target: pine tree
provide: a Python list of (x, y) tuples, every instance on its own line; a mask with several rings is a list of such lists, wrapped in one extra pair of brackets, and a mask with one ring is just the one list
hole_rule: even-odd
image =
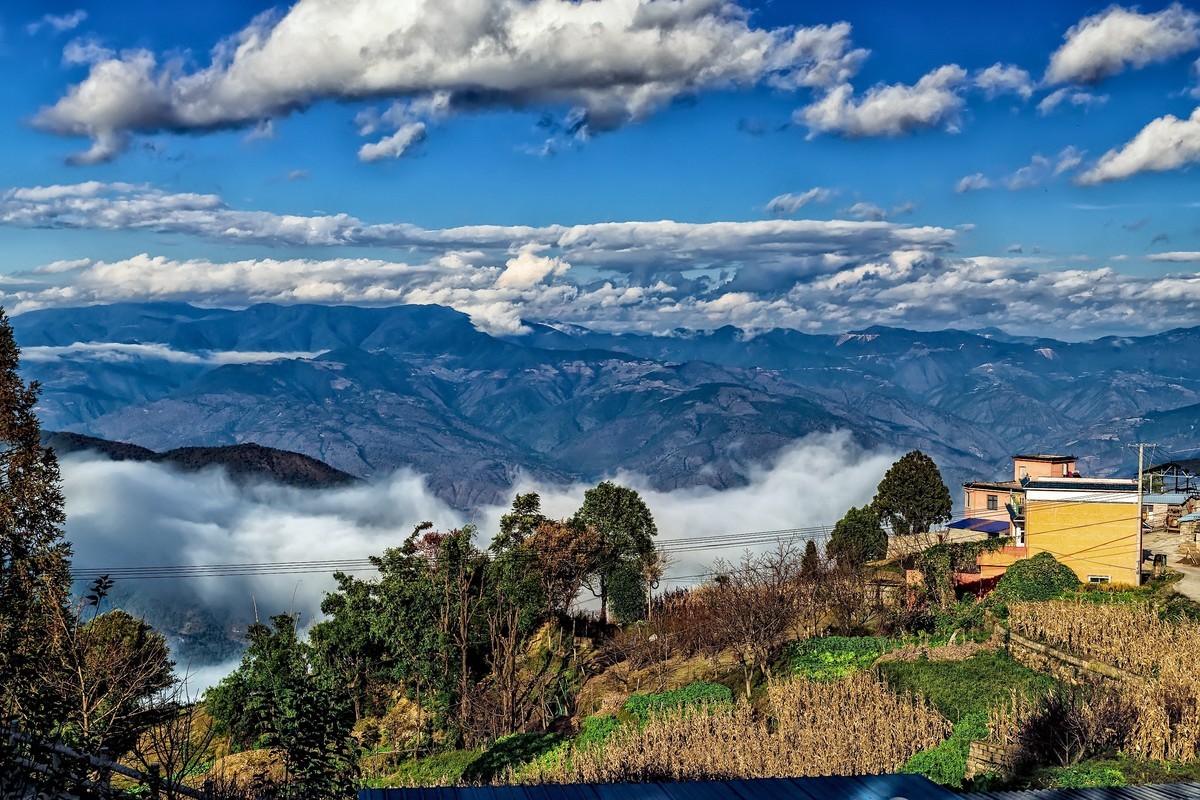
[(48, 727), (56, 716), (55, 701), (43, 677), (55, 657), (54, 620), (65, 614), (70, 588), (70, 548), (64, 537), (65, 512), (58, 465), (53, 449), (42, 446), (35, 406), (40, 390), (36, 381), (27, 385), (18, 374), (20, 352), (7, 317), (0, 309), (0, 713), (5, 719), (15, 717), (35, 731)]

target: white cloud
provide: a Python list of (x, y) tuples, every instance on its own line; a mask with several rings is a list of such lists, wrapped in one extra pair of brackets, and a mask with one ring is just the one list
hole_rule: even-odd
[(44, 28), (48, 29), (55, 33), (62, 33), (75, 29), (87, 19), (88, 15), (86, 11), (80, 9), (67, 14), (60, 15), (46, 14), (39, 21), (26, 25), (26, 30), (30, 35), (34, 35)]
[[(238, 486), (220, 469), (186, 474), (165, 465), (127, 461), (113, 462), (93, 454), (79, 453), (62, 458), (68, 537), (73, 546), (77, 568), (94, 570), (111, 567), (329, 561), (365, 558), (400, 544), (416, 524), (428, 519), (441, 531), (475, 522), (479, 531), (478, 545), (486, 546), (507, 509), (501, 505), (464, 512), (449, 507), (431, 493), (422, 477), (406, 470), (365, 484), (338, 489), (308, 490), (268, 485)], [(767, 462), (751, 466), (746, 486), (720, 491), (708, 488), (656, 491), (644, 476), (624, 472), (610, 477), (638, 491), (654, 516), (661, 540), (683, 540), (756, 531), (831, 526), (849, 506), (867, 503), (897, 453), (864, 450), (844, 431), (806, 436)], [(302, 630), (319, 620), (323, 594), (336, 588), (330, 573), (213, 576), (165, 581), (118, 580), (117, 591), (137, 591), (144, 600), (171, 610), (204, 611), (221, 622), (243, 626), (252, 620), (291, 610), (299, 613)], [(538, 491), (547, 516), (568, 517), (578, 509), (588, 485), (545, 485), (522, 480), (512, 493)], [(746, 545), (737, 543), (726, 549), (676, 553), (667, 576), (697, 575), (707, 570), (716, 557), (738, 558)], [(214, 683), (235, 665), (199, 670), (188, 684), (192, 692)], [(732, 523), (728, 508), (742, 509)], [(199, 666), (180, 663), (180, 671)]]
[(1145, 14), (1114, 5), (1095, 15), (1084, 18), (1066, 33), (1064, 44), (1052, 55), (1046, 74), (1046, 81), (1051, 84), (1070, 82), (1092, 83), (1120, 72), (1129, 67), (1140, 68), (1152, 63), (1163, 61), (1194, 49), (1200, 44), (1200, 16), (1177, 2), (1158, 12)]
[(978, 72), (974, 79), (975, 86), (983, 90), (989, 99), (1004, 94), (1016, 94), (1027, 101), (1032, 95), (1035, 82), (1027, 71), (1014, 65), (1006, 65), (997, 63), (992, 66)]
[(877, 255), (908, 247), (949, 248), (954, 232), (943, 228), (905, 226), (873, 222), (769, 219), (743, 222), (684, 223), (669, 220), (595, 223), (570, 226), (506, 226), (478, 225), (447, 229), (425, 229), (406, 223), (367, 224), (345, 214), (312, 217), (230, 209), (215, 195), (183, 193), (173, 194), (143, 187), (92, 183), (73, 185), (11, 189), (0, 198), (0, 225), (35, 228), (96, 228), (184, 233), (227, 242), (256, 242), (302, 246), (377, 246), (404, 247), (435, 255), (468, 250), (486, 250), (492, 255), (509, 255), (528, 243), (549, 245), (569, 260), (615, 271), (658, 271), (805, 258), (828, 253)]
[(1115, 180), (1122, 180), (1144, 172), (1161, 172), (1183, 168), (1200, 161), (1200, 108), (1197, 108), (1188, 119), (1181, 119), (1169, 114), (1151, 121), (1131, 140), (1121, 148), (1109, 150), (1089, 169), (1077, 177), (1077, 182), (1084, 185), (1093, 185)]
[(403, 155), (412, 145), (424, 140), (426, 133), (426, 125), (422, 122), (407, 123), (392, 134), (383, 138), (377, 142), (362, 145), (358, 152), (358, 158), (365, 162), (372, 162), (389, 158), (394, 159)]
[[(210, 65), (190, 73), (177, 61), (162, 62), (149, 50), (132, 50), (93, 62), (88, 76), (54, 104), (37, 112), (34, 125), (57, 134), (92, 138), (92, 148), (74, 157), (77, 163), (94, 163), (111, 158), (128, 145), (131, 135), (165, 130), (199, 132), (250, 125), (324, 101), (390, 97), (419, 103), (441, 94), (453, 108), (576, 108), (586, 129), (602, 130), (643, 119), (679, 97), (714, 89), (745, 88), (765, 82), (782, 88), (821, 87), (844, 81), (856, 72), (867, 51), (850, 47), (848, 24), (767, 30), (751, 27), (748, 13), (730, 0), (676, 0), (648, 3), (619, 0), (567, 3), (556, 0), (454, 0), (433, 4), (407, 0), (368, 0), (350, 5), (334, 0), (300, 0), (283, 14), (266, 13), (214, 48)], [(389, 155), (400, 149), (398, 142), (379, 144)]]
[(846, 82), (834, 87), (817, 101), (795, 112), (795, 120), (808, 126), (811, 136), (829, 132), (852, 137), (881, 136), (901, 136), (918, 129), (942, 126), (955, 133), (958, 129), (959, 115), (964, 103), (961, 93), (966, 84), (967, 74), (960, 66), (952, 64), (938, 68), (924, 76), (914, 85), (893, 84), (875, 86), (859, 98), (855, 98), (852, 86)]
[(51, 275), (77, 271), (92, 264), (92, 259), (84, 258), (85, 259), (64, 260), (60, 260), (35, 267), (30, 273), (37, 275)]
[(766, 209), (769, 213), (784, 216), (795, 214), (799, 209), (813, 202), (820, 203), (826, 202), (833, 197), (834, 193), (830, 188), (814, 187), (803, 192), (797, 193), (785, 193), (772, 198), (766, 205)]
[(957, 182), (955, 189), (957, 193), (963, 193), (987, 189), (992, 186), (991, 181), (982, 173), (976, 173), (962, 178)]
[(1083, 152), (1072, 146), (1067, 146), (1053, 159), (1035, 153), (1028, 165), (1020, 168), (1004, 179), (1005, 186), (1011, 190), (1025, 189), (1040, 185), (1052, 178), (1077, 168), (1083, 161)]
[(529, 288), (543, 282), (546, 277), (563, 275), (571, 266), (561, 258), (541, 256), (539, 252), (547, 249), (547, 245), (527, 245), (521, 248), (517, 256), (508, 260), (504, 271), (496, 278), (495, 285), (499, 288), (515, 288), (520, 289)]
[(1109, 95), (1098, 95), (1090, 92), (1072, 89), (1064, 87), (1054, 91), (1041, 100), (1037, 107), (1038, 113), (1042, 115), (1048, 115), (1065, 103), (1077, 108), (1088, 110), (1102, 106), (1107, 103)]
[(175, 363), (199, 365), (215, 365), (259, 363), (278, 360), (290, 360), (318, 357), (322, 351), (308, 352), (221, 351), (205, 352), (189, 352), (179, 351), (162, 344), (90, 342), (84, 343), (79, 342), (65, 346), (33, 346), (22, 348), (21, 359), (32, 362), (43, 362), (92, 360), (107, 362), (122, 362), (146, 360), (161, 360)]
[(1172, 263), (1187, 262), (1200, 262), (1200, 251), (1174, 251), (1170, 252), (1155, 253), (1147, 256), (1148, 260), (1156, 262), (1168, 262)]
[(887, 212), (881, 207), (873, 203), (864, 201), (860, 201), (855, 203), (844, 211), (848, 216), (858, 219), (871, 220), (884, 220), (887, 216)]

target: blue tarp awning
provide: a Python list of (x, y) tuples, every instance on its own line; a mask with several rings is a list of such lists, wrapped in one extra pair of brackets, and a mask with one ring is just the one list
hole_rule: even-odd
[(1008, 531), (1010, 526), (1008, 522), (1004, 521), (979, 518), (966, 518), (951, 523), (947, 526), (950, 528), (984, 532), (991, 534), (1004, 533)]

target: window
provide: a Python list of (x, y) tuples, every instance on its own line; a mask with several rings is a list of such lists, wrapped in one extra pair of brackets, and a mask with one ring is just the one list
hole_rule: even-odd
[(987, 510), (992, 511), (998, 510), (998, 495), (989, 494), (987, 497)]
[(970, 491), (965, 492), (965, 503), (968, 508), (972, 506), (972, 495)]
[(1024, 478), (1028, 476), (1028, 471), (1027, 467), (1023, 466), (1019, 466), (1019, 477)]
[(1088, 583), (1105, 584), (1110, 583), (1111, 576), (1105, 575), (1088, 575)]

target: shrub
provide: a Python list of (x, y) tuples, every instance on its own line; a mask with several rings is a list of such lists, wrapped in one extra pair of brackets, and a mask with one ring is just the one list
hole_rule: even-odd
[(581, 725), (579, 732), (573, 741), (573, 745), (577, 748), (592, 748), (602, 746), (619, 727), (620, 723), (616, 716), (609, 715), (594, 715), (586, 718)]
[(956, 788), (962, 788), (965, 776), (970, 744), (973, 740), (982, 740), (988, 738), (987, 715), (976, 712), (964, 716), (955, 726), (952, 734), (948, 739), (936, 746), (916, 753), (904, 766), (902, 772), (922, 774), (939, 784)]
[(1080, 581), (1073, 571), (1048, 553), (1040, 553), (1030, 558), (1019, 560), (1010, 566), (997, 584), (992, 596), (997, 602), (1006, 603), (1021, 601), (1043, 601), (1056, 599), (1074, 591), (1080, 586)]
[(790, 643), (785, 650), (783, 657), (784, 662), (794, 675), (821, 681), (838, 680), (854, 672), (869, 666), (889, 647), (889, 640), (881, 637), (817, 637), (797, 642)]
[(632, 695), (621, 708), (626, 712), (644, 724), (653, 714), (671, 709), (702, 704), (727, 704), (732, 702), (732, 692), (728, 687), (703, 681), (696, 681), (678, 690), (649, 694)]

